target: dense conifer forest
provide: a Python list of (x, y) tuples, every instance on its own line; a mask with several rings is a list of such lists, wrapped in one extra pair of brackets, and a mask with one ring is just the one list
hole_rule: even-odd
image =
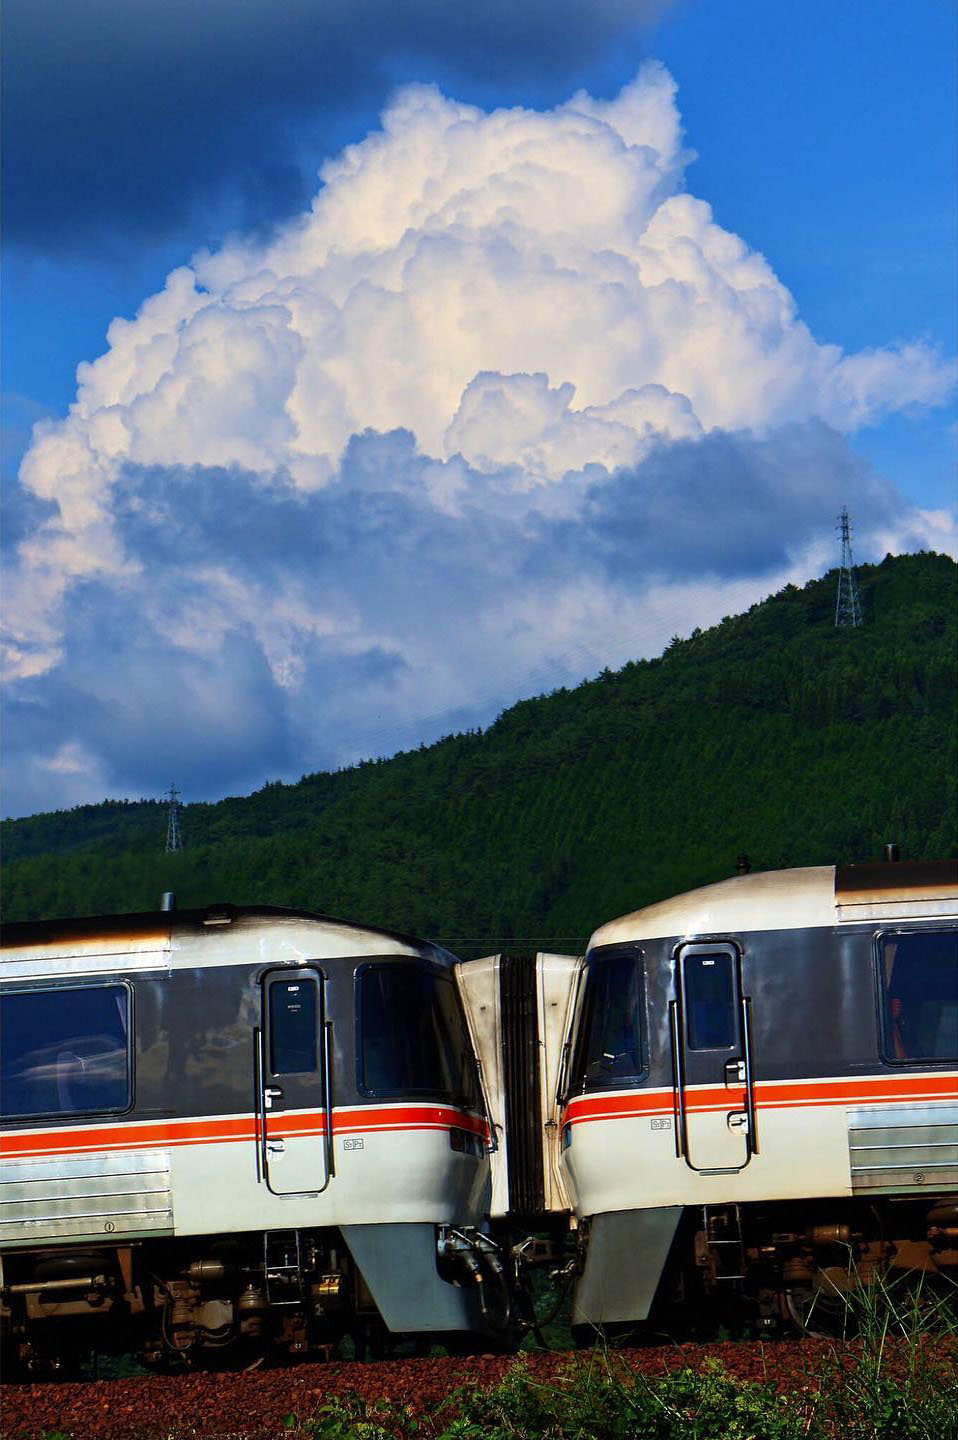
[(155, 909), (162, 890), (174, 890), (181, 908), (225, 900), (303, 907), (461, 942), (462, 953), (480, 953), (488, 938), (582, 939), (597, 923), (664, 896), (729, 875), (743, 851), (756, 869), (879, 858), (885, 841), (898, 841), (904, 859), (956, 855), (956, 565), (947, 557), (927, 553), (897, 557), (857, 570), (865, 624), (855, 630), (834, 628), (836, 573), (782, 592), (705, 632), (672, 641), (660, 658), (630, 663), (580, 686), (516, 704), (484, 731), (455, 735), (416, 751), (283, 785), (274, 781), (250, 796), (183, 808), (183, 851), (165, 854), (166, 808), (161, 800), (104, 803), (4, 822), (4, 916), (19, 919)]

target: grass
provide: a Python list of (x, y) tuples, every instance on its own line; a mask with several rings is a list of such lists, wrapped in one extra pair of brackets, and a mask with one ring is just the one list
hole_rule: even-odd
[(831, 1359), (818, 1371), (810, 1369), (800, 1389), (778, 1392), (772, 1384), (736, 1378), (713, 1359), (700, 1370), (685, 1368), (658, 1378), (635, 1373), (616, 1356), (597, 1351), (592, 1364), (568, 1368), (548, 1382), (534, 1379), (521, 1359), (498, 1385), (487, 1390), (476, 1387), (457, 1392), (435, 1416), (424, 1419), (391, 1402), (342, 1397), (329, 1401), (312, 1420), (300, 1425), (290, 1416), (290, 1427), (311, 1440), (509, 1440), (839, 1440), (954, 1440), (958, 1435), (958, 1393), (941, 1365), (926, 1371), (921, 1363), (909, 1366), (904, 1386), (893, 1368), (860, 1360), (850, 1365), (847, 1355)]
[(832, 1347), (823, 1365), (821, 1384), (829, 1435), (848, 1436), (850, 1440), (958, 1440), (958, 1325), (955, 1286), (938, 1278), (942, 1289), (919, 1273), (903, 1273), (891, 1282), (879, 1277), (873, 1284), (856, 1286), (846, 1298), (847, 1329), (856, 1337), (856, 1344)]
[(566, 1369), (550, 1382), (535, 1381), (521, 1360), (495, 1388), (470, 1388), (452, 1396), (438, 1416), (426, 1422), (387, 1402), (365, 1402), (355, 1397), (343, 1397), (324, 1405), (316, 1417), (297, 1430), (312, 1440), (402, 1440), (423, 1434), (443, 1440), (591, 1440), (739, 1440), (807, 1440), (811, 1433), (802, 1409), (767, 1385), (734, 1379), (713, 1361), (700, 1371), (685, 1369), (657, 1379), (634, 1374), (611, 1356), (598, 1354), (593, 1364)]
[(366, 1401), (354, 1396), (333, 1399), (303, 1425), (290, 1415), (286, 1424), (308, 1440), (551, 1440), (958, 1440), (958, 1336), (953, 1293), (935, 1293), (911, 1276), (854, 1287), (846, 1294), (845, 1335), (816, 1350), (814, 1363), (797, 1344), (797, 1381), (782, 1391), (767, 1381), (738, 1379), (713, 1359), (700, 1369), (685, 1367), (658, 1377), (632, 1370), (623, 1356), (598, 1346), (587, 1361), (571, 1362), (551, 1380), (536, 1379), (523, 1355), (500, 1383), (488, 1390), (475, 1386), (455, 1392), (436, 1414), (424, 1418), (390, 1401)]

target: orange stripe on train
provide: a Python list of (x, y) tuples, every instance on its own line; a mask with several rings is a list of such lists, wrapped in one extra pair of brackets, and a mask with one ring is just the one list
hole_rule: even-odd
[[(784, 1108), (864, 1104), (886, 1101), (906, 1103), (920, 1101), (958, 1100), (958, 1077), (951, 1073), (916, 1077), (880, 1076), (833, 1081), (759, 1082), (754, 1090), (757, 1110)], [(659, 1089), (590, 1097), (578, 1097), (570, 1101), (563, 1114), (563, 1123), (575, 1124), (602, 1119), (631, 1118), (672, 1113), (675, 1106), (675, 1091)], [(738, 1087), (696, 1086), (685, 1090), (686, 1110), (693, 1113), (743, 1108), (745, 1101), (744, 1091)]]
[[(254, 1115), (234, 1117), (155, 1121), (129, 1120), (83, 1127), (61, 1127), (6, 1133), (0, 1142), (0, 1151), (6, 1159), (175, 1147), (203, 1144), (256, 1142), (259, 1128)], [(449, 1106), (420, 1105), (416, 1106), (371, 1106), (333, 1111), (333, 1134), (464, 1129), (487, 1139), (489, 1131), (485, 1120)], [(326, 1126), (325, 1110), (303, 1112), (272, 1112), (267, 1115), (267, 1132), (290, 1139), (324, 1135)]]

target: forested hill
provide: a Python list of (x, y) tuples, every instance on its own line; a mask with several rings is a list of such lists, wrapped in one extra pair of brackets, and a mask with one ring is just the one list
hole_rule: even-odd
[(165, 855), (166, 811), (162, 802), (110, 803), (4, 822), (5, 916), (14, 919), (156, 908), (161, 891), (175, 890), (180, 905), (199, 906), (219, 900), (299, 906), (440, 937), (584, 936), (598, 923), (657, 898), (731, 874), (740, 851), (759, 869), (878, 857), (886, 840), (896, 840), (907, 859), (954, 855), (956, 848), (956, 565), (946, 557), (921, 553), (858, 568), (864, 623), (859, 630), (834, 629), (836, 574), (785, 591), (714, 628), (671, 643), (662, 656), (508, 709), (486, 732), (461, 734), (413, 752), (207, 805), (190, 805), (182, 811), (183, 851)]

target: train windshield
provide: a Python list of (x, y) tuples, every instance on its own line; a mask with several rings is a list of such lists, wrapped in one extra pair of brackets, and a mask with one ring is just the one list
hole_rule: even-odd
[(881, 940), (881, 974), (884, 1020), (884, 1052), (887, 1059), (902, 1061), (955, 1060), (958, 1056), (958, 929), (887, 934)]
[(644, 1074), (642, 1034), (643, 996), (643, 974), (639, 953), (631, 947), (607, 952), (594, 952), (587, 962), (587, 973), (580, 1021), (571, 1073), (571, 1089), (595, 1088), (633, 1079)]
[(416, 963), (391, 962), (363, 967), (359, 977), (359, 1089), (374, 1096), (428, 1095), (459, 1102), (476, 1110), (481, 1108), (477, 1075), (471, 1045), (451, 974)]

